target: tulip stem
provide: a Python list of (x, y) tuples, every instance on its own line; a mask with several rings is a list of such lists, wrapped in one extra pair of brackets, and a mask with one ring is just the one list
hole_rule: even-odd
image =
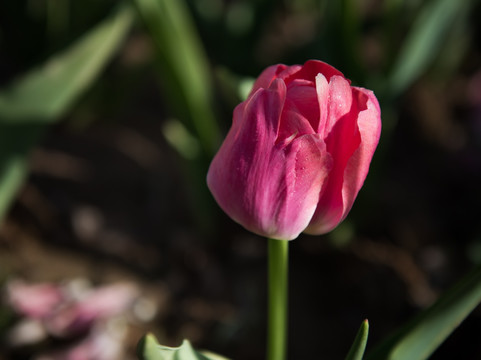
[(268, 239), (268, 305), (267, 354), (267, 360), (285, 360), (287, 347), (287, 324), (288, 284), (288, 246), (289, 242), (284, 240)]

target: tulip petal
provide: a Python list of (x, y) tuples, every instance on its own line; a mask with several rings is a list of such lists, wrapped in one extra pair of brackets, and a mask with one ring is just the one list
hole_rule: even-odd
[(308, 133), (313, 133), (317, 131), (319, 115), (319, 109), (316, 90), (314, 83), (312, 81), (302, 80), (295, 80), (288, 85), (287, 90), (287, 96), (288, 102), (285, 104), (292, 103), (295, 107), (295, 111), (298, 113), (309, 122), (315, 122), (310, 124), (310, 128), (313, 129)]
[(347, 163), (345, 170), (343, 192), (344, 210), (343, 219), (351, 208), (357, 195), (363, 184), (369, 170), (369, 166), (379, 141), (381, 130), (381, 114), (379, 104), (372, 91), (361, 88), (353, 88), (353, 95), (358, 97), (358, 102), (367, 101), (367, 109), (360, 112), (357, 123), (361, 139), (360, 144)]
[(295, 73), (301, 69), (301, 66), (298, 65), (288, 66), (281, 64), (277, 64), (279, 65), (274, 65), (267, 68), (262, 72), (256, 80), (250, 93), (249, 97), (253, 95), (259, 88), (268, 89), (276, 78), (283, 79), (288, 78), (291, 74)]
[(311, 125), (307, 119), (300, 114), (295, 106), (291, 101), (287, 100), (282, 116), (282, 118), (276, 143), (284, 142), (288, 139), (292, 139), (303, 135), (315, 133)]
[[(351, 112), (351, 116), (357, 116), (357, 111), (363, 109), (358, 109), (355, 103), (353, 109), (352, 107), (353, 103), (352, 90), (348, 81), (340, 76), (333, 76), (329, 82), (329, 92), (328, 115), (325, 124), (320, 124), (320, 126), (324, 126), (323, 133), (326, 139), (330, 135), (332, 130), (338, 121), (343, 120), (345, 115)], [(344, 134), (340, 133), (340, 137), (336, 140), (345, 140), (343, 139)]]
[(301, 69), (291, 76), (285, 79), (287, 85), (291, 80), (291, 78), (300, 79), (304, 79), (308, 80), (313, 81), (318, 74), (323, 74), (329, 82), (332, 76), (338, 76), (344, 78), (343, 74), (339, 71), (330, 65), (324, 62), (316, 60), (309, 60), (303, 65)]
[(284, 82), (278, 79), (273, 82), (269, 89), (260, 89), (246, 102), (237, 107), (234, 114), (235, 121), (221, 148), (212, 162), (207, 177), (207, 183), (218, 204), (229, 216), (252, 232), (265, 236), (283, 240), (294, 239), (302, 232), (309, 222), (315, 210), (323, 180), (327, 176), (329, 158), (326, 154), (325, 145), (317, 134), (289, 138), (276, 144), (277, 132), (286, 95), (286, 88)]
[[(273, 176), (278, 187), (270, 194), (272, 206), (270, 210), (271, 227), (276, 225), (275, 234), (270, 237), (288, 240), (295, 239), (309, 224), (316, 209), (320, 192), (324, 181), (328, 175), (332, 165), (332, 160), (326, 149), (325, 145), (318, 134), (300, 136), (287, 146), (283, 152), (275, 152), (276, 158), (271, 165), (282, 164), (283, 166), (279, 172)], [(276, 195), (280, 197), (276, 203), (272, 201)], [(273, 175), (269, 171), (268, 176)]]
[(264, 70), (258, 77), (255, 82), (249, 95), (250, 98), (257, 90), (261, 88), (266, 89), (270, 86), (274, 79), (278, 78), (278, 74), (287, 68), (287, 66), (282, 64), (278, 64), (269, 67)]
[(301, 80), (307, 84), (297, 84), (300, 86), (291, 86), (293, 83), (287, 88), (287, 94), (280, 125), (277, 143), (284, 141), (292, 136), (299, 137), (306, 134), (312, 134), (316, 133), (315, 129), (309, 120), (319, 118), (319, 109), (317, 105), (316, 92), (312, 84), (306, 81)]
[(379, 140), (381, 126), (379, 105), (372, 92), (359, 88), (352, 88), (352, 97), (351, 110), (335, 122), (335, 117), (339, 114), (334, 111), (334, 117), (331, 121), (333, 125), (326, 141), (327, 149), (333, 158), (333, 168), (322, 191), (316, 212), (305, 232), (311, 234), (321, 234), (331, 231), (346, 217), (351, 208), (356, 197), (366, 178), (372, 156)]
[(264, 193), (258, 187), (261, 183), (263, 173), (268, 165), (268, 156), (275, 145), (281, 114), (285, 99), (286, 89), (282, 80), (275, 80), (272, 86), (268, 89), (259, 89), (244, 102), (238, 105), (234, 111), (233, 124), (221, 147), (211, 163), (207, 176), (207, 184), (220, 207), (232, 218), (249, 229), (259, 226), (262, 216), (256, 209), (256, 203), (259, 199), (256, 193)]
[(329, 84), (329, 98), (328, 115), (325, 124), (320, 124), (322, 129), (319, 133), (324, 134), (327, 150), (333, 159), (333, 167), (325, 184), (324, 185), (317, 209), (306, 232), (312, 234), (320, 234), (325, 233), (331, 230), (342, 220), (343, 216), (347, 212), (344, 207), (342, 190), (343, 188), (345, 168), (350, 158), (359, 146), (361, 140), (357, 124), (357, 119), (359, 111), (364, 109), (365, 105), (353, 100), (351, 88), (345, 79), (334, 76)]
[(316, 83), (317, 100), (319, 108), (319, 115), (318, 124), (312, 124), (316, 130), (321, 136), (323, 139), (325, 136), (325, 131), (328, 115), (329, 88), (329, 85), (327, 80), (322, 73), (317, 74), (315, 79)]

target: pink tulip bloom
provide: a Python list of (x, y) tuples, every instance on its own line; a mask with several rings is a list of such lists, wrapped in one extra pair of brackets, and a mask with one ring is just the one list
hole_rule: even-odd
[(210, 166), (207, 177), (207, 184), (218, 204), (231, 218), (253, 232), (266, 237), (284, 240), (295, 239), (302, 232), (310, 234), (321, 234), (331, 231), (346, 217), (366, 177), (372, 157), (379, 140), (381, 127), (380, 110), (378, 102), (372, 91), (352, 86), (342, 73), (324, 62), (312, 60), (301, 66), (274, 65), (264, 70), (256, 81), (247, 99), (235, 108), (232, 127)]

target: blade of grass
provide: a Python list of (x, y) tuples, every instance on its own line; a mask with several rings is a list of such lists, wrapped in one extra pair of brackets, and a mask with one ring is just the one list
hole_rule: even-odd
[(213, 90), (210, 67), (202, 44), (195, 27), (188, 8), (184, 0), (134, 0), (141, 18), (149, 31), (156, 50), (157, 62), (160, 75), (160, 82), (165, 91), (168, 103), (171, 107), (172, 115), (182, 121), (187, 131), (193, 135), (198, 141), (200, 149), (193, 158), (183, 158), (185, 167), (185, 178), (189, 180), (188, 192), (193, 215), (199, 230), (209, 239), (216, 226), (214, 212), (217, 208), (205, 184), (205, 176), (209, 162), (217, 150), (220, 143), (220, 131), (217, 125), (212, 107), (213, 103)]
[(3, 218), (10, 204), (13, 200), (19, 188), (23, 182), (27, 174), (27, 155), (28, 151), (38, 140), (43, 131), (44, 124), (33, 124), (13, 125), (0, 123), (0, 220)]
[(365, 349), (367, 344), (369, 329), (369, 324), (367, 319), (363, 321), (357, 334), (353, 344), (345, 360), (362, 360), (364, 355)]
[(463, 13), (463, 8), (470, 5), (470, 1), (432, 0), (423, 6), (403, 44), (400, 51), (397, 56), (397, 61), (393, 64), (392, 71), (389, 77), (388, 83), (390, 91), (393, 95), (397, 95), (403, 91), (422, 74), (439, 53), (444, 43), (444, 38), (457, 18)]
[(131, 25), (133, 18), (131, 8), (123, 5), (114, 15), (108, 18), (63, 52), (53, 57), (40, 67), (29, 72), (16, 81), (9, 88), (0, 90), (0, 122), (7, 123), (34, 122), (53, 122), (66, 112), (74, 102), (95, 80), (116, 51)]
[(422, 312), (416, 317), (375, 349), (372, 353), (368, 354), (367, 360), (382, 360), (386, 359), (395, 360), (420, 360), (427, 359), (439, 346), (459, 325), (481, 301), (481, 264), (451, 289), (442, 296), (438, 301), (429, 308)]
[(148, 29), (156, 46), (159, 61), (163, 84), (167, 89), (170, 103), (176, 107), (177, 114), (195, 133), (205, 153), (209, 157), (213, 155), (218, 148), (220, 136), (220, 132), (217, 126), (212, 109), (213, 91), (209, 65), (200, 40), (194, 26), (187, 7), (183, 0), (135, 0), (138, 10)]
[(7, 89), (0, 91), (0, 221), (1, 221), (27, 175), (27, 156), (30, 150), (39, 140), (49, 124), (59, 119), (95, 79), (113, 55), (127, 33), (132, 21), (132, 12), (130, 8), (122, 7), (61, 54), (54, 56), (41, 67), (28, 73)]

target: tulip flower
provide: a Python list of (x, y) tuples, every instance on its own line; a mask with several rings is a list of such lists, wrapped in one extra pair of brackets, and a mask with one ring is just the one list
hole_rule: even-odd
[(324, 62), (312, 60), (301, 66), (274, 65), (264, 70), (256, 81), (247, 99), (235, 108), (232, 126), (210, 166), (207, 177), (208, 186), (219, 205), (231, 218), (252, 232), (271, 238), (282, 240), (296, 239), (301, 232), (315, 235), (327, 233), (336, 227), (347, 215), (366, 177), (372, 157), (379, 140), (381, 125), (379, 104), (372, 91), (351, 85), (342, 73)]
[(7, 332), (6, 345), (13, 348), (28, 346), (37, 349), (39, 343), (47, 343), (53, 338), (69, 340), (67, 344), (61, 350), (55, 349), (48, 350), (31, 358), (39, 360), (80, 360), (84, 359), (107, 360), (120, 359), (125, 352), (126, 334), (123, 328), (125, 314), (131, 312), (135, 304), (140, 298), (139, 289), (132, 283), (118, 283), (95, 288), (82, 286), (78, 288), (73, 281), (63, 285), (51, 283), (29, 284), (19, 280), (8, 281), (6, 288), (6, 298), (11, 308), (21, 316), (20, 321)]

